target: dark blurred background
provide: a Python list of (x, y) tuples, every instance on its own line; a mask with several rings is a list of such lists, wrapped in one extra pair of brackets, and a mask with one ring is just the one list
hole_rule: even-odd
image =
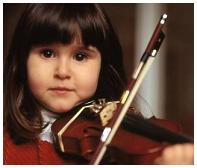
[[(122, 45), (124, 54), (124, 63), (126, 72), (128, 77), (132, 74), (147, 43), (161, 14), (165, 12), (168, 14), (168, 20), (165, 29), (166, 38), (160, 50), (155, 64), (152, 71), (148, 74), (142, 87), (140, 93), (146, 100), (149, 104), (153, 114), (154, 114), (158, 117), (171, 119), (177, 121), (182, 125), (184, 133), (193, 137), (194, 135), (194, 3), (158, 4), (136, 4), (132, 3), (120, 4), (101, 4), (106, 11), (118, 35)], [(4, 59), (7, 54), (15, 26), (21, 13), (26, 5), (27, 4), (7, 4), (3, 3), (3, 39)]]

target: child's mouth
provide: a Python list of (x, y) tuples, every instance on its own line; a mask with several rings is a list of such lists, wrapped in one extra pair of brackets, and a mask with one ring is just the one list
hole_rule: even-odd
[(56, 87), (48, 89), (54, 93), (59, 94), (68, 94), (66, 93), (71, 92), (75, 90), (73, 89), (72, 89), (64, 87)]

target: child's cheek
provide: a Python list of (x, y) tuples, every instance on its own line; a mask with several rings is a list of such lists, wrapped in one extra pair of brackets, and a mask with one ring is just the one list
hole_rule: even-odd
[(87, 73), (86, 75), (88, 74), (88, 77), (83, 79), (82, 81), (82, 78), (80, 83), (78, 83), (78, 89), (80, 97), (86, 99), (91, 97), (95, 94), (97, 87), (99, 75), (99, 73), (93, 74), (95, 75), (90, 75), (90, 73)]
[(28, 84), (30, 89), (34, 96), (37, 95), (41, 94), (45, 92), (49, 86), (48, 86), (50, 82), (48, 81), (50, 81), (49, 76), (48, 78), (50, 72), (48, 72), (48, 68), (47, 68), (42, 64), (38, 58), (33, 55), (30, 55), (30, 56), (27, 63), (27, 72)]

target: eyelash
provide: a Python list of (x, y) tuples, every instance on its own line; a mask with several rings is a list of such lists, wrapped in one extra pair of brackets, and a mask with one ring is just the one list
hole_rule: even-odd
[[(44, 49), (40, 51), (41, 55), (42, 56), (46, 58), (54, 58), (56, 56), (55, 52), (51, 49)], [(48, 54), (48, 55), (47, 56), (47, 54)], [(50, 54), (50, 55), (49, 56), (49, 54)]]
[[(76, 51), (73, 55), (73, 59), (79, 62), (81, 62), (87, 60), (89, 58), (89, 54), (87, 52), (81, 51)], [(55, 58), (56, 56), (56, 54), (54, 50), (52, 49), (42, 49), (40, 52), (41, 56), (47, 59), (51, 58)]]
[[(81, 62), (81, 61), (84, 61), (87, 60), (89, 57), (88, 53), (85, 52), (77, 52), (73, 55), (73, 59), (75, 59), (77, 61)], [(80, 56), (79, 58), (78, 56)], [(78, 57), (78, 58), (77, 58)]]

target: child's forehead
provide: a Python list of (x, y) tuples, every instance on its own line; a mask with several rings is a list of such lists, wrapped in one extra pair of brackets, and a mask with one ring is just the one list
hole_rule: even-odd
[(57, 42), (59, 41), (55, 42), (44, 44), (37, 45), (33, 47), (32, 48), (32, 49), (37, 48), (37, 49), (42, 48), (50, 48), (55, 49), (64, 48), (68, 48), (76, 50), (87, 50), (98, 51), (98, 50), (95, 46), (91, 45), (85, 45), (81, 42), (73, 41), (69, 43), (67, 43)]

